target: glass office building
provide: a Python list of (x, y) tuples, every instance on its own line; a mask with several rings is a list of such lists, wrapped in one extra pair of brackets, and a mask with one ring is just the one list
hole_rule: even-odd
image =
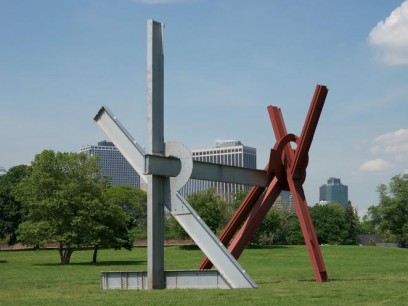
[(88, 145), (81, 148), (80, 152), (86, 154), (90, 156), (99, 156), (99, 163), (103, 176), (107, 177), (110, 181), (112, 185), (129, 185), (140, 189), (140, 177), (138, 174), (123, 156), (120, 152), (114, 145), (112, 142), (102, 141), (95, 145)]
[[(217, 141), (215, 147), (195, 150), (192, 150), (192, 154), (193, 160), (212, 163), (229, 165), (256, 169), (256, 149), (254, 148), (243, 145), (239, 140), (224, 140), (222, 141)], [(238, 184), (190, 179), (184, 187), (179, 192), (185, 197), (191, 194), (210, 189), (214, 189), (221, 198), (227, 201), (233, 201), (236, 194), (242, 191), (248, 190), (249, 186), (242, 185)]]
[(336, 202), (345, 206), (348, 204), (348, 186), (342, 184), (340, 179), (332, 177), (328, 179), (327, 184), (322, 185), (319, 190), (319, 201), (323, 202), (332, 203)]

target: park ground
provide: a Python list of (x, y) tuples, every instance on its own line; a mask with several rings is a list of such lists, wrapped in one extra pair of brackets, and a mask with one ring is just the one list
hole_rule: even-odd
[[(272, 247), (246, 249), (239, 261), (258, 285), (258, 289), (204, 290), (188, 290), (184, 289), (147, 291), (127, 290), (101, 290), (100, 285), (100, 271), (146, 271), (146, 247), (135, 247), (130, 251), (101, 250), (96, 264), (91, 264), (92, 250), (76, 251), (72, 256), (72, 262), (68, 265), (60, 265), (58, 252), (52, 249), (35, 251), (0, 251), (0, 305), (408, 305), (408, 249), (352, 246), (322, 246), (322, 251), (329, 276), (331, 282), (320, 284), (315, 281), (305, 246), (276, 246)], [(165, 248), (166, 269), (195, 269), (202, 258), (202, 252), (194, 247), (170, 246)]]

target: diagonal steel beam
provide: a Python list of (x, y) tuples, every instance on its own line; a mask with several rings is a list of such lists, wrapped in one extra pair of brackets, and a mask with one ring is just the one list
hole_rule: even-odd
[[(223, 244), (223, 245), (227, 246), (236, 233), (247, 218), (256, 203), (264, 191), (266, 187), (253, 186), (249, 191), (242, 202), (220, 234), (219, 239)], [(200, 269), (210, 269), (213, 265), (209, 259), (206, 256), (202, 261), (198, 267)], [(240, 257), (233, 254), (235, 258)], [(264, 169), (268, 169), (268, 166)]]

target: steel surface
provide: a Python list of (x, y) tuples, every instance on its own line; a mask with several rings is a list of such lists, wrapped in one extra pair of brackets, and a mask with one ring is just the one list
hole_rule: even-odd
[(166, 193), (172, 198), (165, 200), (165, 204), (172, 214), (187, 233), (196, 243), (199, 247), (213, 263), (219, 272), (231, 288), (252, 288), (257, 287), (255, 283), (235, 259), (213, 233), (190, 205), (177, 191), (186, 184), (191, 175), (193, 168), (193, 164), (191, 152), (188, 148), (181, 144), (176, 142), (170, 142), (165, 144), (166, 152), (166, 156), (173, 156), (179, 158), (181, 162), (181, 171), (178, 176), (170, 178), (170, 191)]
[[(164, 71), (163, 34), (164, 24), (149, 19), (148, 24), (147, 61), (147, 155), (110, 111), (106, 107), (102, 107), (94, 119), (105, 132), (122, 154), (147, 184), (147, 203), (148, 271), (135, 274), (128, 272), (113, 273), (102, 280), (102, 286), (113, 288), (130, 288), (155, 289), (184, 287), (191, 288), (255, 288), (256, 284), (236, 260), (240, 255), (263, 220), (282, 190), (290, 190), (307, 247), (317, 282), (329, 281), (302, 186), (306, 177), (306, 169), (308, 162), (308, 154), (328, 91), (325, 86), (317, 85), (300, 137), (287, 133), (281, 110), (273, 106), (268, 106), (268, 111), (276, 139), (275, 146), (271, 149), (269, 161), (264, 170), (249, 169), (238, 167), (193, 161), (191, 151), (181, 143), (173, 142), (164, 143)], [(253, 186), (218, 238), (212, 232), (190, 205), (178, 192), (190, 178), (244, 184)], [(174, 274), (164, 271), (164, 210), (165, 206), (207, 256), (200, 265), (200, 269), (208, 269), (214, 264), (217, 269), (216, 274), (211, 271), (190, 273), (178, 272)]]
[[(149, 19), (148, 24), (147, 64), (147, 154), (164, 155), (164, 70), (163, 47), (163, 32), (164, 24)], [(151, 175), (147, 175), (147, 235), (148, 245), (147, 250), (148, 256), (148, 289), (160, 289), (165, 287), (164, 272), (164, 214), (163, 197), (165, 197), (162, 191), (169, 183), (169, 179), (163, 176)]]

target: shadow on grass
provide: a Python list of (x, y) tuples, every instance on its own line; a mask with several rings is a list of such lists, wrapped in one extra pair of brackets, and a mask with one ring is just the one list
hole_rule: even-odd
[[(250, 245), (246, 247), (249, 249), (285, 249), (289, 246), (281, 245), (263, 246), (259, 245)], [(200, 248), (196, 245), (182, 245), (178, 247), (181, 250), (200, 250)]]
[(182, 245), (178, 247), (180, 248), (178, 249), (183, 250), (200, 250), (200, 248), (196, 245)]
[[(335, 278), (331, 278), (330, 277), (329, 282), (345, 282), (358, 281), (356, 282), (362, 281), (366, 281), (375, 280), (375, 278), (347, 278), (341, 279)], [(257, 281), (257, 284), (273, 284), (285, 282), (287, 281), (287, 279), (284, 279), (280, 280), (263, 280)], [(309, 279), (299, 279), (296, 281), (303, 283), (317, 283), (316, 279), (311, 279), (313, 278)]]
[(0, 263), (7, 263), (7, 261), (5, 260), (0, 260)]
[[(373, 277), (368, 277), (366, 278), (329, 278), (329, 282), (344, 282), (361, 281), (371, 281), (376, 279)], [(302, 280), (297, 280), (300, 282), (317, 282), (316, 279), (300, 279)]]
[(250, 249), (285, 249), (289, 247), (285, 245), (273, 245), (269, 246), (257, 245), (248, 245), (247, 248)]
[(74, 262), (67, 265), (63, 265), (60, 263), (51, 263), (35, 264), (33, 265), (40, 266), (132, 266), (145, 265), (147, 261), (103, 261), (95, 263), (90, 262), (86, 262), (76, 263)]

